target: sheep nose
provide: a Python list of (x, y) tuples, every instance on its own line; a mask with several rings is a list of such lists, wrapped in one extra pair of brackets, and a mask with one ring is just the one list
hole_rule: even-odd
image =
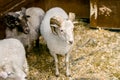
[(25, 75), (25, 79), (28, 79), (27, 75), (26, 77)]
[(73, 44), (73, 41), (69, 41), (69, 44)]

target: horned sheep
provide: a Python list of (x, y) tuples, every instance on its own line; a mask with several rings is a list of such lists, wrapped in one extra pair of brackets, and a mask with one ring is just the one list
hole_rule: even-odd
[(57, 53), (58, 54), (65, 55), (66, 65), (66, 76), (70, 76), (71, 75), (69, 67), (69, 59), (70, 53), (72, 49), (71, 49), (74, 43), (74, 34), (73, 32), (74, 26), (72, 21), (75, 19), (75, 15), (72, 14), (74, 13), (70, 13), (69, 17), (66, 12), (61, 8), (57, 7), (55, 7), (51, 9), (46, 12), (46, 16), (45, 14), (43, 21), (42, 19), (41, 28), (40, 26), (41, 33), (46, 42), (51, 55), (54, 57), (56, 70), (56, 76), (59, 76), (58, 63)]

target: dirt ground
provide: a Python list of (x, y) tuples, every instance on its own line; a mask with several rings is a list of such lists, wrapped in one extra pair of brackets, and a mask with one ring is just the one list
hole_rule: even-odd
[(49, 53), (49, 51), (46, 46), (46, 45), (42, 39), (40, 39), (40, 48), (35, 48), (32, 53), (28, 54), (27, 57), (29, 65), (29, 73), (28, 80), (120, 80), (120, 32), (117, 32), (100, 29), (90, 29), (86, 23), (80, 22), (75, 25), (74, 34), (75, 32), (75, 42), (71, 55), (70, 60), (70, 64), (72, 76), (70, 77), (66, 77), (65, 74), (65, 70), (64, 57), (59, 56), (59, 62), (60, 60), (59, 66), (60, 72), (60, 76), (58, 77), (55, 76), (55, 67), (54, 63), (53, 58)]

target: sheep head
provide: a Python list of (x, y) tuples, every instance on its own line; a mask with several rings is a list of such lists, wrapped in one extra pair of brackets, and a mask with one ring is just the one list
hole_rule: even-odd
[(72, 16), (74, 15), (70, 13), (69, 18), (67, 19), (65, 19), (61, 16), (53, 16), (50, 20), (50, 24), (53, 35), (54, 34), (61, 38), (61, 39), (65, 41), (69, 44), (72, 44), (74, 41), (74, 36), (73, 38), (74, 34), (73, 32), (74, 26), (72, 21), (74, 20), (75, 16)]
[(30, 30), (28, 25), (27, 22), (28, 24), (28, 19), (26, 18), (31, 17), (25, 14), (26, 10), (27, 9), (23, 8), (22, 9), (20, 13), (12, 12), (10, 12), (6, 14), (5, 15), (4, 20), (5, 24), (9, 27), (8, 28), (12, 30), (13, 29), (16, 27), (18, 28), (18, 31), (25, 32), (23, 33), (28, 34)]
[(8, 27), (11, 29), (13, 29), (17, 26), (19, 25), (20, 21), (18, 18), (19, 16), (20, 15), (13, 12), (8, 12), (10, 13), (5, 14), (4, 18), (4, 22), (7, 26)]

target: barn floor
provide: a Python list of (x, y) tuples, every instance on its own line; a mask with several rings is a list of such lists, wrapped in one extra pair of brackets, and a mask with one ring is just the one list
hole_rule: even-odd
[(59, 77), (55, 77), (55, 69), (54, 62), (52, 57), (49, 53), (48, 49), (47, 49), (45, 44), (43, 40), (41, 38), (40, 41), (40, 48), (35, 48), (32, 52), (27, 55), (29, 57), (27, 57), (29, 65), (29, 69), (30, 69), (29, 73), (28, 80), (120, 80), (120, 32), (114, 32), (106, 30), (100, 29), (90, 29), (86, 23), (80, 22), (75, 25), (74, 34), (75, 32), (75, 42), (73, 50), (71, 54), (70, 61), (71, 70), (72, 76), (70, 77), (66, 77), (65, 74), (65, 69), (64, 58), (60, 56), (59, 55), (59, 59), (61, 62), (59, 63), (60, 75)]

